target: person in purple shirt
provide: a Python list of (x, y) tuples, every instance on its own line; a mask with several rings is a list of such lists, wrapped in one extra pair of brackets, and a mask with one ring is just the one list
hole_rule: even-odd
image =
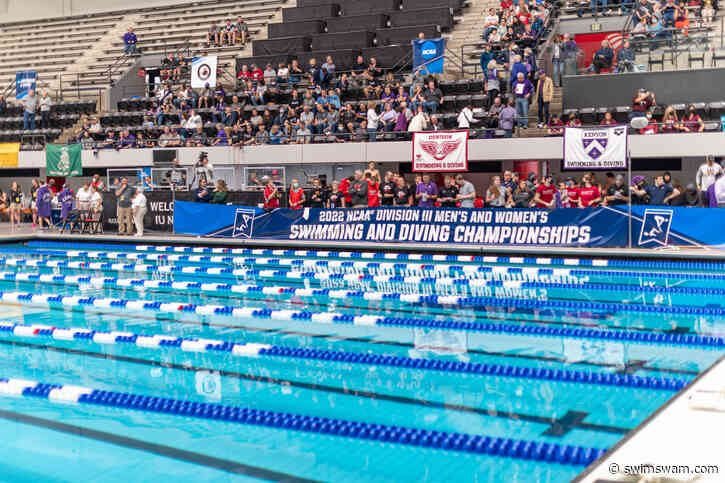
[(137, 39), (132, 27), (129, 27), (127, 33), (125, 33), (123, 37), (124, 45), (124, 50), (126, 54), (131, 55), (135, 54)]
[(415, 197), (418, 202), (418, 207), (433, 207), (438, 194), (438, 189), (436, 184), (432, 182), (429, 174), (424, 174), (422, 177), (422, 182), (417, 185), (416, 193)]
[[(47, 224), (49, 229), (51, 225), (51, 201), (53, 197), (53, 193), (47, 183), (43, 181), (40, 188), (39, 187), (36, 193), (36, 203), (39, 226), (42, 230), (44, 220)], [(49, 183), (54, 184), (54, 180), (51, 179)]]
[(72, 190), (64, 183), (63, 189), (58, 195), (58, 201), (61, 206), (61, 214), (60, 216), (62, 221), (61, 226), (64, 227), (70, 221), (74, 198)]
[(518, 72), (516, 80), (512, 85), (513, 89), (512, 90), (515, 96), (516, 112), (520, 128), (525, 129), (528, 127), (528, 120), (529, 100), (534, 88), (532, 83), (526, 78), (522, 72)]
[(710, 208), (725, 208), (725, 175), (719, 174), (715, 182), (711, 184), (708, 188), (706, 192), (707, 194), (708, 204)]
[(121, 137), (119, 145), (120, 149), (127, 149), (136, 147), (136, 139), (128, 130), (124, 130)]

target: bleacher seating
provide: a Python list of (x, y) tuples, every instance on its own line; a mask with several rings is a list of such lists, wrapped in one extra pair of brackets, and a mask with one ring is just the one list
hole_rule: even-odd
[(82, 116), (94, 113), (96, 109), (96, 102), (85, 100), (81, 101), (71, 101), (54, 104), (51, 108), (50, 128), (40, 129), (40, 115), (36, 116), (36, 130), (23, 131), (23, 108), (19, 105), (9, 104), (4, 115), (0, 119), (0, 142), (22, 142), (22, 150), (42, 149), (45, 143), (52, 142), (58, 139), (63, 130), (76, 124)]
[(429, 37), (436, 37), (451, 29), (454, 24), (454, 11), (460, 11), (465, 4), (464, 0), (427, 0), (422, 3), (393, 0), (310, 0), (297, 2), (297, 7), (282, 8), (283, 23), (268, 25), (268, 40), (254, 41), (253, 56), (240, 59), (237, 65), (248, 64), (264, 65), (297, 58), (303, 68), (311, 57), (324, 59), (328, 55), (332, 56), (338, 71), (349, 69), (355, 57), (361, 54), (367, 59), (374, 56), (381, 68), (404, 67), (409, 66), (411, 55), (411, 42), (420, 32)]
[[(86, 88), (103, 88), (133, 65), (134, 59), (128, 58), (119, 61), (109, 77), (109, 66), (118, 60), (123, 52), (122, 34), (128, 25), (132, 25), (138, 37), (138, 51), (148, 54), (162, 54), (183, 49), (193, 55), (203, 51), (218, 55), (222, 65), (234, 66), (233, 58), (242, 52), (242, 46), (206, 48), (206, 33), (212, 20), (221, 24), (225, 18), (235, 19), (241, 15), (248, 26), (252, 40), (266, 37), (266, 26), (280, 11), (286, 0), (250, 0), (242, 3), (230, 0), (206, 0), (189, 4), (147, 8), (55, 19), (0, 24), (0, 86), (4, 87), (14, 81), (16, 70), (37, 70), (40, 88), (49, 87), (53, 96), (59, 90)], [(103, 39), (105, 34), (120, 28), (118, 35)], [(99, 44), (104, 47), (98, 52), (91, 50)], [(78, 62), (81, 57), (90, 51), (90, 57)]]

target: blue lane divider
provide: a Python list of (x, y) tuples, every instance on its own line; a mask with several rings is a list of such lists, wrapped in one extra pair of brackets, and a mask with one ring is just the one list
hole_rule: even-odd
[(497, 364), (486, 364), (434, 359), (416, 359), (405, 357), (368, 354), (320, 349), (298, 348), (218, 340), (174, 337), (163, 334), (156, 334), (152, 336), (141, 335), (130, 332), (105, 332), (82, 328), (59, 328), (43, 325), (24, 325), (8, 323), (0, 323), (0, 334), (11, 334), (17, 337), (43, 337), (61, 340), (71, 340), (82, 339), (102, 344), (130, 344), (150, 348), (175, 347), (185, 351), (204, 352), (230, 352), (235, 355), (252, 357), (267, 356), (301, 359), (330, 361), (353, 364), (399, 367), (410, 369), (462, 373), (486, 376), (494, 376), (589, 384), (675, 391), (679, 391), (689, 383), (683, 379), (660, 377), (645, 377), (596, 372), (512, 366)]
[[(167, 302), (163, 303), (141, 300), (36, 294), (28, 292), (0, 292), (0, 301), (31, 305), (75, 307), (82, 310), (86, 306), (156, 312), (179, 312), (212, 315), (320, 323), (350, 324), (366, 326), (390, 326), (428, 328), (447, 330), (484, 332), (534, 336), (580, 338), (643, 343), (669, 344), (721, 349), (725, 346), (725, 338), (706, 335), (693, 335), (672, 333), (634, 332), (619, 330), (520, 325), (497, 323), (427, 319), (404, 317), (383, 317), (372, 315), (353, 315), (331, 312), (257, 309), (252, 307), (237, 307), (218, 305), (204, 305), (181, 302)], [(517, 302), (539, 302), (537, 301), (509, 299), (497, 299), (488, 303), (483, 299), (481, 307), (495, 303), (510, 307)], [(561, 302), (568, 305), (572, 302)]]
[(607, 451), (603, 449), (531, 441), (512, 438), (502, 438), (454, 432), (448, 432), (305, 415), (144, 395), (100, 390), (78, 386), (61, 385), (14, 379), (0, 379), (0, 394), (10, 394), (45, 399), (55, 402), (86, 404), (204, 419), (310, 433), (324, 434), (336, 437), (357, 439), (495, 456), (579, 466), (586, 466), (599, 458)]
[[(541, 265), (628, 267), (653, 268), (687, 270), (725, 270), (725, 263), (714, 261), (635, 260), (625, 259), (552, 258), (536, 257), (449, 255), (443, 255), (412, 253), (330, 251), (314, 250), (279, 250), (238, 248), (149, 245), (136, 245), (129, 247), (137, 251), (156, 252), (199, 253), (228, 253), (238, 255), (251, 255), (296, 256), (340, 258), (365, 258), (407, 260), (442, 261), (460, 261), (467, 260), (476, 263), (491, 263)], [(77, 244), (63, 242), (41, 241), (29, 241), (27, 246), (48, 247), (60, 247), (77, 248)], [(109, 249), (119, 249), (119, 245), (107, 244), (88, 244), (87, 246)]]
[[(601, 277), (615, 278), (619, 277), (656, 278), (674, 278), (686, 280), (725, 280), (725, 274), (650, 272), (564, 269), (465, 265), (452, 265), (438, 264), (426, 265), (406, 263), (384, 263), (365, 261), (343, 261), (267, 258), (255, 258), (247, 259), (239, 257), (191, 255), (155, 253), (115, 252), (99, 252), (72, 250), (36, 252), (29, 250), (6, 249), (5, 253), (17, 253), (27, 255), (35, 255), (42, 254), (50, 256), (70, 258), (97, 258), (113, 260), (139, 260), (146, 261), (163, 260), (183, 263), (194, 262), (204, 265), (222, 266), (229, 265), (235, 266), (242, 265), (261, 267), (274, 266), (299, 270), (313, 270), (310, 272), (357, 273), (375, 274), (392, 272), (398, 274), (417, 275), (446, 274), (477, 278), (490, 275), (506, 279), (527, 279), (556, 278)], [(204, 271), (205, 267), (199, 267), (198, 271)], [(293, 255), (299, 251), (290, 251)]]

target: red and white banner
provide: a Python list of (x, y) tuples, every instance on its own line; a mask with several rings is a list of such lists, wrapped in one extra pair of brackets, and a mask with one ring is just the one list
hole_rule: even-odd
[(414, 132), (412, 140), (412, 172), (443, 172), (468, 171), (468, 130), (457, 131)]

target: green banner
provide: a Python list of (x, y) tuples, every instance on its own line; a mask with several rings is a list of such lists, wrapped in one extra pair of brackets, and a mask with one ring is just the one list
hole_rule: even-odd
[(82, 176), (81, 149), (81, 144), (46, 144), (46, 176), (56, 176), (60, 177), (77, 176)]

